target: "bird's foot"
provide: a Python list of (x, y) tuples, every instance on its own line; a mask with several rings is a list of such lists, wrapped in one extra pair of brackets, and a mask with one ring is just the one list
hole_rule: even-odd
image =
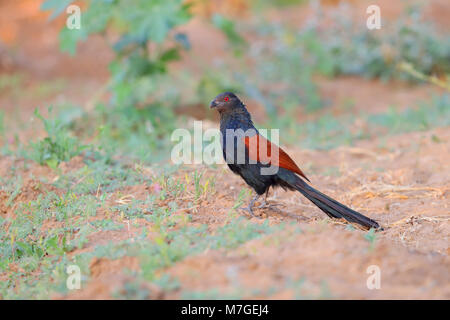
[(249, 207), (242, 207), (238, 209), (245, 211), (251, 215), (253, 217), (258, 218), (262, 218), (260, 217), (255, 215), (253, 211), (252, 207), (248, 206)]
[(263, 203), (256, 207), (254, 208), (260, 209), (262, 208), (273, 209), (280, 206), (281, 205), (276, 203), (272, 203), (266, 202), (264, 199)]
[(270, 205), (264, 200), (259, 206), (255, 207), (256, 208), (258, 209), (267, 207), (268, 206)]
[(261, 195), (256, 195), (250, 202), (248, 206), (249, 207), (242, 207), (239, 209), (246, 211), (253, 217), (258, 218), (262, 218), (260, 217), (255, 215), (253, 211), (253, 207), (256, 201), (260, 196)]

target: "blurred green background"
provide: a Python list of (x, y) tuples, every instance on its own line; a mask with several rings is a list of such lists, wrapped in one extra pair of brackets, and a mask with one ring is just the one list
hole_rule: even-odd
[[(259, 127), (282, 129), (282, 143), (311, 148), (330, 148), (337, 145), (350, 144), (356, 139), (366, 139), (382, 131), (417, 130), (433, 124), (448, 125), (448, 98), (444, 93), (448, 86), (447, 77), (450, 71), (450, 40), (445, 32), (448, 28), (448, 6), (439, 1), (434, 2), (418, 1), (380, 2), (382, 27), (379, 31), (366, 28), (368, 1), (306, 1), (294, 0), (272, 1), (263, 0), (193, 1), (121, 0), (64, 1), (48, 0), (38, 4), (30, 1), (20, 1), (14, 6), (17, 14), (4, 23), (2, 31), (0, 93), (9, 93), (2, 103), (5, 109), (1, 114), (2, 149), (5, 154), (19, 148), (24, 156), (54, 166), (87, 149), (85, 143), (109, 157), (120, 154), (146, 162), (157, 162), (167, 157), (170, 146), (170, 133), (176, 128), (189, 127), (194, 119), (217, 121), (217, 116), (208, 109), (209, 100), (226, 89), (236, 92), (247, 104)], [(35, 106), (43, 115), (32, 118), (43, 123), (50, 139), (40, 141), (8, 127), (9, 122), (26, 128)], [(68, 29), (65, 22), (71, 16), (65, 10), (70, 3), (81, 7), (81, 29)], [(54, 107), (47, 121), (49, 106)], [(4, 119), (15, 116), (14, 122)]]

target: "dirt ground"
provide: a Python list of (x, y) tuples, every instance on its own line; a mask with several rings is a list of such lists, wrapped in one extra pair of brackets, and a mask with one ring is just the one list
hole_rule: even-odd
[[(322, 191), (377, 220), (386, 230), (377, 233), (376, 245), (371, 249), (362, 232), (346, 230), (344, 222), (325, 219), (324, 214), (296, 192), (273, 191), (267, 200), (276, 207), (272, 209), (259, 209), (257, 213), (272, 224), (296, 221), (303, 232), (298, 235), (290, 225), (283, 232), (250, 241), (235, 249), (227, 251), (211, 250), (186, 259), (165, 270), (179, 280), (184, 290), (204, 291), (214, 287), (224, 294), (231, 293), (236, 281), (245, 288), (261, 291), (261, 295), (248, 295), (253, 298), (291, 299), (303, 294), (307, 296), (322, 293), (322, 281), (326, 282), (333, 297), (344, 297), (350, 299), (397, 299), (450, 298), (449, 269), (450, 265), (449, 250), (450, 217), (449, 213), (450, 179), (449, 150), (450, 128), (396, 136), (383, 146), (379, 146), (379, 141), (362, 142), (351, 148), (343, 147), (331, 151), (289, 150), (295, 159), (305, 159), (303, 166), (309, 167), (311, 181)], [(91, 269), (93, 278), (85, 289), (68, 297), (78, 299), (108, 298), (113, 289), (127, 281), (127, 276), (116, 277), (124, 267), (132, 270), (139, 267), (136, 261), (128, 257), (119, 261), (103, 259), (92, 262)], [(231, 177), (224, 167), (217, 177), (216, 184), (222, 186), (214, 200), (204, 201), (197, 211), (192, 211), (194, 223), (206, 223), (211, 229), (226, 222), (228, 209), (233, 206), (237, 193), (244, 184), (238, 177)], [(368, 290), (366, 286), (367, 268), (375, 264), (381, 268), (381, 290)], [(303, 278), (309, 279), (300, 290), (287, 289), (272, 295), (266, 293), (280, 283)], [(323, 175), (321, 168), (332, 168), (338, 162), (339, 176)], [(138, 186), (126, 191), (138, 197), (149, 191), (145, 186)], [(181, 298), (176, 294), (156, 293), (155, 298)], [(92, 242), (119, 237), (120, 231), (117, 235), (105, 234)], [(443, 139), (441, 143), (433, 142), (432, 135), (436, 135)], [(377, 169), (376, 165), (383, 166), (383, 171)], [(262, 222), (256, 218), (251, 218), (255, 222)]]
[[(347, 230), (347, 223), (327, 219), (323, 213), (296, 192), (272, 191), (268, 199), (274, 208), (256, 210), (263, 219), (251, 218), (252, 222), (261, 223), (268, 218), (270, 225), (295, 221), (302, 232), (297, 233), (291, 224), (283, 231), (257, 239), (231, 250), (208, 250), (198, 255), (189, 257), (162, 271), (179, 279), (183, 290), (202, 291), (215, 288), (224, 294), (230, 293), (236, 282), (249, 290), (261, 292), (261, 296), (248, 293), (248, 297), (257, 298), (291, 299), (300, 296), (323, 294), (322, 282), (326, 281), (331, 297), (374, 299), (381, 298), (405, 299), (410, 298), (450, 298), (449, 271), (450, 196), (450, 166), (447, 160), (450, 156), (450, 128), (442, 128), (424, 132), (399, 135), (382, 144), (378, 141), (362, 141), (353, 147), (342, 147), (328, 151), (299, 150), (290, 148), (288, 152), (303, 165), (314, 186), (333, 197), (378, 221), (385, 229), (377, 233), (375, 243), (372, 248), (361, 230)], [(196, 209), (189, 212), (192, 216), (191, 224), (207, 224), (211, 230), (226, 223), (228, 210), (234, 205), (238, 191), (246, 185), (236, 176), (230, 176), (227, 167), (214, 170), (203, 168), (206, 176), (215, 176), (217, 185), (221, 186), (213, 197), (204, 200)], [(54, 298), (85, 299), (110, 298), (113, 291), (130, 279), (124, 269), (135, 270), (139, 268), (136, 257), (126, 257), (118, 260), (94, 259), (91, 263), (91, 278), (86, 287), (66, 297), (56, 296)], [(128, 230), (102, 231), (91, 234), (82, 252), (93, 250), (95, 246), (135, 237), (140, 229), (132, 227)], [(36, 199), (39, 194), (52, 188), (26, 177), (22, 192), (15, 203), (25, 202)], [(123, 201), (128, 196), (142, 200), (152, 190), (146, 185), (137, 185), (121, 190), (109, 201), (113, 202)], [(372, 264), (381, 268), (381, 290), (368, 290), (366, 286), (367, 269)], [(48, 168), (34, 165), (20, 173), (24, 176), (55, 179), (56, 174)], [(270, 295), (270, 289), (281, 283), (304, 278), (308, 280), (300, 289), (292, 288)], [(155, 289), (153, 298), (181, 298), (175, 293), (165, 294)], [(14, 207), (5, 208), (6, 197), (0, 194), (2, 214), (12, 214)], [(83, 163), (77, 158), (67, 164), (62, 170), (72, 170)], [(3, 176), (11, 165), (7, 159), (3, 159), (1, 165)], [(106, 213), (98, 211), (95, 219), (103, 219)], [(47, 221), (48, 228), (58, 226), (57, 222)], [(325, 168), (335, 168), (332, 174), (325, 172)], [(438, 136), (441, 141), (435, 142), (432, 136)], [(143, 219), (141, 225), (149, 224)], [(81, 253), (75, 250), (71, 255)]]
[[(450, 127), (359, 141), (353, 147), (340, 147), (330, 150), (307, 150), (286, 146), (286, 150), (305, 172), (316, 188), (376, 220), (385, 228), (378, 233), (372, 246), (361, 229), (349, 230), (347, 223), (327, 219), (322, 212), (297, 193), (273, 190), (268, 199), (273, 208), (258, 209), (257, 214), (263, 219), (251, 218), (252, 222), (259, 223), (268, 220), (271, 225), (294, 222), (295, 226), (287, 224), (285, 230), (248, 242), (232, 250), (206, 250), (198, 255), (189, 257), (162, 271), (177, 278), (185, 291), (206, 291), (214, 287), (222, 294), (232, 294), (237, 284), (246, 289), (243, 297), (258, 298), (289, 299), (301, 297), (315, 297), (357, 299), (450, 299), (450, 260), (449, 255), (450, 210)], [(84, 105), (94, 96), (108, 76), (107, 62), (113, 57), (99, 38), (82, 45), (76, 61), (57, 50), (57, 27), (49, 27), (45, 15), (37, 14), (35, 8), (23, 10), (20, 16), (5, 16), (6, 9), (12, 2), (0, 1), (0, 21), (9, 27), (9, 33), (0, 25), (2, 40), (14, 42), (20, 53), (2, 67), (4, 73), (20, 71), (27, 75), (23, 91), (30, 92), (44, 79), (69, 79), (63, 92), (55, 90), (37, 100), (31, 95), (0, 92), (0, 107), (13, 121), (28, 122), (34, 108), (63, 100), (74, 101)], [(441, 91), (427, 85), (411, 87), (405, 84), (386, 84), (378, 81), (345, 77), (320, 81), (320, 88), (325, 97), (330, 97), (339, 106), (351, 95), (356, 109), (374, 113), (385, 111), (392, 105), (405, 106)], [(204, 171), (205, 178), (215, 176), (216, 194), (203, 200), (195, 210), (190, 210), (192, 225), (207, 224), (211, 230), (226, 223), (228, 211), (235, 203), (238, 193), (246, 185), (240, 178), (231, 174), (224, 165), (215, 170), (204, 167), (185, 167), (178, 175), (195, 170)], [(0, 190), (0, 215), (11, 217), (19, 204), (34, 200), (46, 191), (65, 192), (50, 185), (59, 175), (50, 168), (28, 163), (26, 167), (21, 160), (4, 157), (0, 159), (0, 177), (20, 174), (24, 178), (22, 190), (11, 206), (7, 205), (9, 196)], [(127, 257), (116, 260), (94, 259), (90, 265), (91, 277), (86, 287), (67, 296), (53, 296), (57, 299), (109, 299), (114, 290), (130, 280), (130, 275), (123, 269), (138, 270), (140, 266), (134, 257)], [(93, 250), (96, 245), (133, 238), (140, 230), (132, 228), (115, 231), (100, 231), (91, 235), (83, 251)], [(110, 199), (111, 203), (124, 201), (124, 194), (142, 200), (151, 191), (151, 186), (143, 184), (121, 190)], [(367, 267), (377, 265), (381, 271), (381, 290), (367, 290)], [(153, 299), (176, 299), (182, 297), (179, 292), (166, 293), (150, 285)], [(202, 26), (202, 21), (192, 21), (192, 41), (208, 41), (208, 30), (203, 38), (198, 35)], [(6, 134), (11, 140), (16, 132), (24, 143), (37, 133), (19, 128)], [(449, 23), (438, 14), (443, 1), (434, 1), (430, 12), (442, 26)], [(62, 172), (82, 168), (83, 160), (78, 157), (62, 165)], [(108, 213), (99, 211), (94, 219), (100, 219)], [(55, 227), (57, 221), (47, 221), (48, 228)], [(284, 290), (272, 290), (285, 283)], [(299, 286), (298, 279), (308, 279)], [(202, 43), (193, 46), (201, 51)], [(18, 1), (28, 6), (31, 1)], [(394, 5), (391, 15), (398, 11)], [(19, 168), (11, 173), (12, 166)]]

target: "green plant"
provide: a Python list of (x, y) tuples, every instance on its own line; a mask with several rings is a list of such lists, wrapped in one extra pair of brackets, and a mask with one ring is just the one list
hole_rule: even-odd
[(364, 234), (364, 239), (368, 241), (369, 243), (369, 249), (372, 250), (375, 248), (376, 238), (377, 240), (377, 235), (375, 229), (371, 228), (368, 232)]
[(420, 102), (418, 107), (414, 108), (409, 108), (403, 111), (398, 111), (392, 108), (386, 113), (376, 114), (368, 116), (368, 122), (373, 125), (378, 126), (387, 127), (390, 133), (396, 133), (426, 130), (433, 127), (444, 126), (450, 125), (450, 94), (444, 94), (439, 96), (433, 96), (431, 100), (427, 102)]
[(5, 114), (4, 113), (1, 109), (0, 111), (0, 138), (4, 139), (5, 130), (4, 117)]
[[(331, 17), (334, 21), (334, 27), (321, 29), (317, 23), (309, 28), (300, 32), (303, 33), (312, 32), (316, 43), (310, 53), (317, 55), (315, 67), (320, 69), (322, 65), (326, 65), (327, 73), (331, 75), (346, 74), (354, 74), (369, 77), (378, 77), (386, 80), (392, 78), (406, 79), (411, 81), (415, 78), (399, 71), (396, 67), (401, 62), (411, 63), (417, 67), (419, 72), (429, 74), (437, 72), (443, 74), (450, 72), (450, 43), (445, 35), (438, 32), (431, 21), (426, 21), (420, 7), (413, 6), (408, 8), (404, 14), (394, 22), (383, 22), (383, 32), (376, 32), (360, 26), (354, 21), (348, 18), (346, 7), (330, 13)], [(319, 8), (318, 14), (317, 22), (326, 17)]]
[(201, 196), (203, 192), (203, 191), (200, 180), (201, 181), (203, 174), (204, 173), (199, 173), (196, 171), (194, 171), (193, 178), (193, 180), (195, 188), (195, 200), (198, 201)]
[[(188, 6), (181, 0), (164, 1), (152, 0), (135, 0), (131, 6), (128, 0), (111, 1), (107, 0), (86, 0), (82, 15), (82, 27), (78, 29), (63, 28), (60, 33), (60, 50), (75, 54), (78, 43), (93, 34), (99, 34), (106, 39), (115, 53), (115, 58), (110, 65), (111, 77), (106, 86), (113, 93), (108, 110), (104, 113), (100, 110), (101, 139), (109, 136), (109, 142), (119, 139), (128, 142), (128, 150), (134, 150), (136, 145), (142, 145), (147, 149), (158, 149), (159, 141), (172, 129), (173, 117), (173, 108), (177, 99), (170, 90), (162, 90), (161, 86), (167, 83), (167, 68), (170, 63), (180, 58), (180, 51), (189, 48), (189, 42), (185, 34), (171, 32), (174, 27), (186, 23), (190, 17)], [(63, 12), (65, 6), (73, 2), (69, 0), (61, 1), (47, 0), (40, 6), (44, 10), (53, 10), (52, 18)], [(120, 36), (115, 43), (110, 43), (107, 35), (112, 29)], [(149, 155), (140, 150), (138, 155), (142, 158)]]
[(228, 19), (222, 15), (216, 13), (212, 18), (212, 22), (214, 26), (218, 28), (224, 33), (228, 40), (236, 55), (241, 55), (247, 44), (243, 37), (235, 30), (235, 24), (232, 20)]
[[(278, 119), (279, 126), (285, 128), (283, 132), (282, 141), (289, 143), (296, 143), (300, 140), (303, 147), (314, 149), (327, 149), (335, 147), (339, 145), (351, 145), (357, 140), (367, 139), (377, 135), (380, 136), (387, 133), (392, 134), (426, 130), (435, 127), (441, 127), (450, 125), (450, 96), (446, 94), (434, 96), (430, 101), (424, 101), (420, 102), (416, 105), (401, 111), (391, 107), (388, 111), (375, 114), (354, 114), (337, 117), (327, 113), (315, 120), (304, 123), (302, 126), (290, 126), (288, 118), (283, 122)], [(362, 123), (368, 124), (362, 127), (355, 126), (356, 118)]]
[(274, 122), (285, 119), (292, 120), (299, 107), (309, 112), (316, 111), (326, 106), (313, 79), (315, 71), (314, 64), (309, 57), (314, 55), (306, 56), (305, 41), (303, 34), (298, 36), (288, 27), (281, 25), (263, 22), (256, 27), (247, 27), (258, 35), (261, 41), (252, 42), (248, 51), (248, 58), (252, 63), (250, 68), (246, 60), (234, 77), (242, 84), (246, 94), (260, 103), (265, 109), (270, 121)]
[(247, 189), (241, 189), (238, 195), (234, 205), (233, 204), (233, 209), (238, 209), (244, 202), (247, 197), (248, 199), (249, 194), (251, 191)]
[[(28, 157), (42, 165), (47, 164), (49, 167), (56, 168), (61, 162), (68, 161), (79, 154), (89, 146), (82, 145), (76, 137), (71, 136), (67, 127), (57, 118), (45, 119), (36, 108), (34, 113), (37, 118), (41, 120), (48, 136), (39, 141), (30, 143), (31, 148)], [(49, 113), (51, 114), (53, 108), (49, 108)]]

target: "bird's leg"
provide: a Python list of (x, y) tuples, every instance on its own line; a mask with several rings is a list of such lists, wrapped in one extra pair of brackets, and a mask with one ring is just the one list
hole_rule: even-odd
[(260, 196), (258, 193), (250, 202), (248, 207), (245, 207), (241, 208), (241, 209), (246, 211), (250, 213), (253, 217), (257, 217), (254, 215), (253, 208), (254, 204), (256, 201)]
[(267, 189), (265, 193), (265, 196), (262, 204), (261, 204), (257, 207), (255, 208), (259, 208), (257, 209), (265, 207), (269, 204), (267, 204), (267, 199), (270, 187), (268, 188)]
[(265, 197), (262, 204), (256, 207), (257, 208), (267, 208), (272, 209), (278, 206), (279, 206), (279, 204), (273, 203), (268, 203), (267, 198), (269, 193), (269, 189), (271, 188), (268, 188), (265, 193)]

